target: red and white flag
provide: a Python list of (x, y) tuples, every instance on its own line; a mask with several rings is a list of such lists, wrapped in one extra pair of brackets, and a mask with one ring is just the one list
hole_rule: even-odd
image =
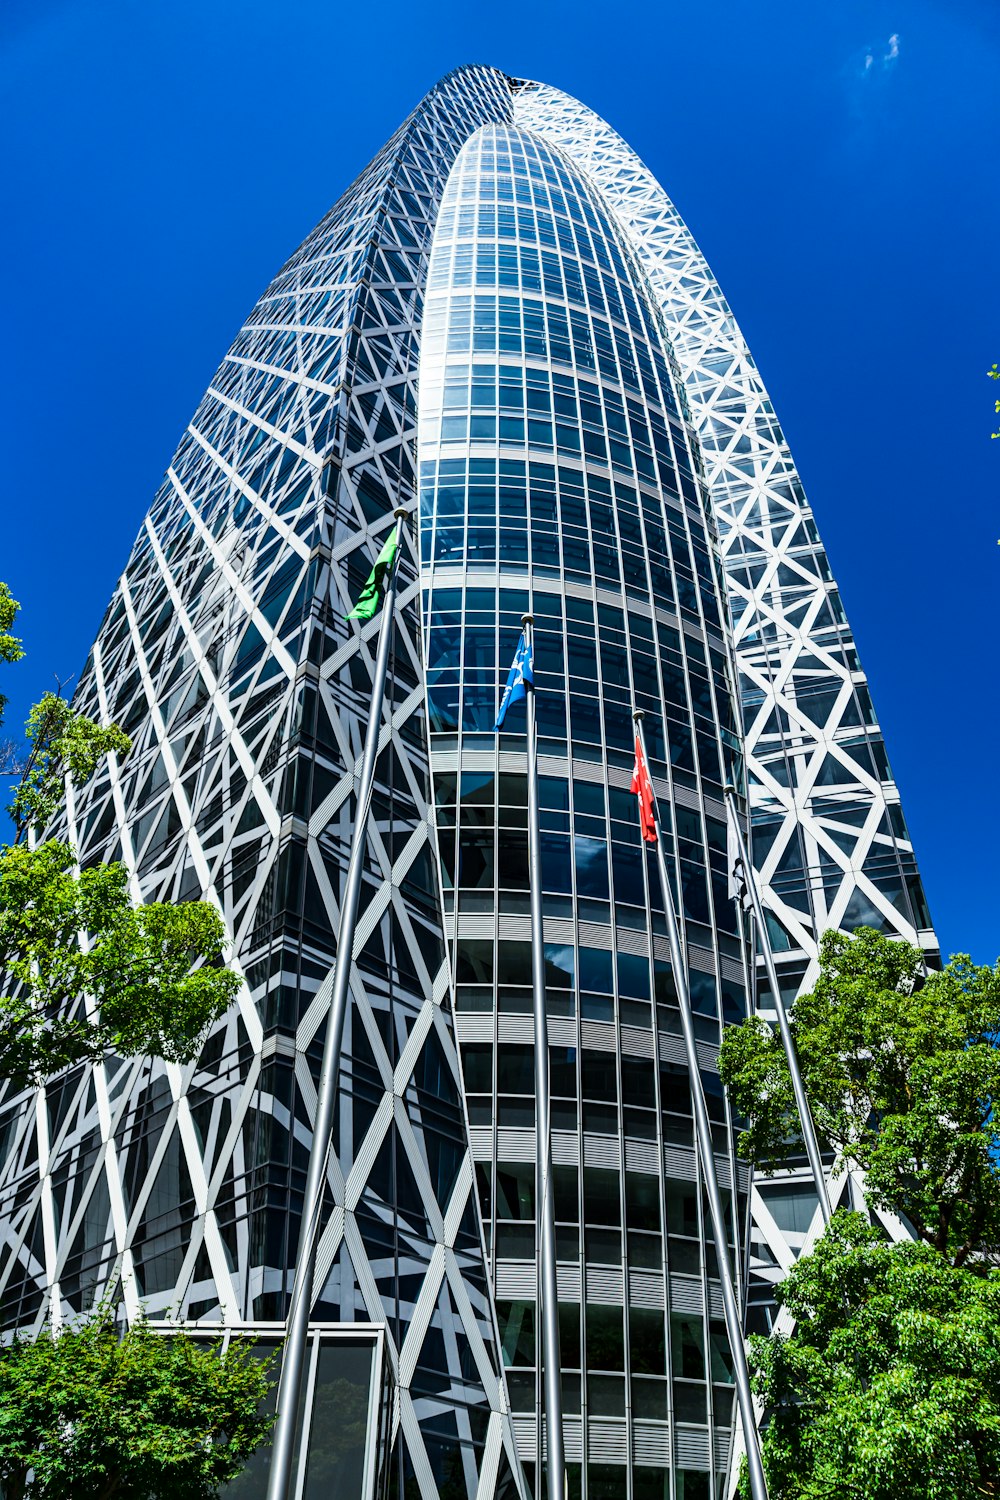
[(641, 742), (637, 735), (635, 743), (635, 759), (631, 787), (631, 791), (638, 796), (642, 836), (645, 841), (653, 843), (657, 842), (657, 834), (654, 807), (654, 795), (649, 770), (643, 754)]

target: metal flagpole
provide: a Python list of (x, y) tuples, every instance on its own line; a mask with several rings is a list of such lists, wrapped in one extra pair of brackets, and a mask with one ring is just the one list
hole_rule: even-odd
[[(566, 1500), (566, 1483), (562, 1412), (554, 1203), (551, 1184), (552, 1174), (548, 1035), (546, 1005), (537, 767), (537, 742), (534, 685), (525, 674), (527, 729), (527, 764), (530, 896), (536, 1104), (536, 1233), (538, 1245), (537, 1306), (538, 1335), (543, 1361), (545, 1428), (547, 1436), (547, 1500)], [(535, 1493), (539, 1495), (543, 1450), (541, 1414), (537, 1415), (537, 1469)], [(523, 635), (532, 661), (532, 614), (522, 616)]]
[[(677, 996), (688, 1068), (696, 1135), (708, 1202), (722, 1290), (726, 1327), (734, 1364), (734, 1376), (747, 1453), (748, 1474), (752, 1500), (768, 1500), (743, 1336), (742, 1320), (739, 1313), (730, 1259), (710, 1123), (695, 1042), (687, 969), (678, 928), (663, 846), (662, 827), (654, 791), (652, 801), (659, 836), (655, 844), (665, 912), (671, 964)], [(645, 713), (637, 709), (633, 714), (643, 762), (649, 775), (642, 721)]]
[(357, 815), (342, 904), (334, 976), (317, 1097), (315, 1125), (307, 1175), (297, 1259), (287, 1323), (277, 1402), (277, 1416), (269, 1470), (267, 1500), (288, 1500), (297, 1422), (302, 1393), (309, 1318), (312, 1304), (315, 1261), (340, 1070), (342, 1045), (349, 998), (350, 973), (365, 855), (367, 827), (380, 734), (382, 710), (392, 632), (399, 544), (407, 511), (401, 507), (395, 510), (397, 551), (388, 572), (357, 799)]
[(755, 873), (751, 865), (736, 808), (736, 790), (731, 784), (725, 787), (727, 810), (751, 900), (767, 976), (777, 1015), (780, 1035), (789, 1069), (803, 1139), (824, 1225), (829, 1225), (831, 1218), (831, 1206), (813, 1119), (802, 1078), (787, 1011), (782, 997), (767, 931)]

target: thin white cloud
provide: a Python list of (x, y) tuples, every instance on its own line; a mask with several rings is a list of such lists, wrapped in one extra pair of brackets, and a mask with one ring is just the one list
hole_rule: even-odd
[(897, 31), (888, 36), (887, 41), (876, 46), (870, 46), (865, 49), (859, 72), (861, 78), (873, 77), (892, 70), (896, 65), (900, 56), (901, 35)]

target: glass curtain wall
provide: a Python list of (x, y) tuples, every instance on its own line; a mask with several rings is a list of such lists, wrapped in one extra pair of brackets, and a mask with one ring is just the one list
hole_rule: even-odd
[[(786, 1003), (814, 986), (820, 937), (829, 927), (849, 933), (863, 923), (922, 946), (931, 967), (939, 965), (939, 952), (885, 742), (854, 638), (800, 475), (752, 352), (695, 238), (662, 187), (626, 142), (588, 107), (547, 84), (530, 83), (516, 93), (514, 120), (562, 148), (604, 197), (641, 263), (665, 322), (705, 466), (705, 477), (725, 568), (751, 813), (751, 854), (761, 888), (769, 939)], [(750, 1281), (750, 1325), (764, 1332), (775, 1316), (774, 1286), (820, 1226), (815, 1197), (804, 1156), (787, 1173), (754, 1181), (755, 1244)], [(773, 999), (759, 960), (757, 1003), (773, 1019)], [(846, 1177), (831, 1181), (834, 1202), (847, 1193)]]
[(574, 1495), (694, 1500), (720, 1490), (728, 1454), (732, 1400), (725, 1329), (697, 1176), (687, 1078), (655, 869), (645, 861), (630, 784), (633, 702), (646, 710), (646, 736), (668, 833), (668, 862), (680, 875), (693, 990), (731, 1227), (741, 1224), (746, 1203), (714, 1062), (721, 1019), (743, 1013), (742, 955), (726, 881), (722, 754), (735, 740), (715, 549), (666, 345), (644, 280), (599, 196), (554, 148), (525, 130), (486, 125), (463, 146), (446, 186), (429, 268), (419, 383), (420, 529), (430, 738), (446, 924), (456, 978), (456, 1017), (477, 1172), (519, 1450), (533, 1479), (536, 1382), (534, 1130), (524, 709), (511, 709), (499, 737), (492, 727), (525, 610), (533, 611), (540, 754), (546, 970), (549, 1006), (565, 1436)]

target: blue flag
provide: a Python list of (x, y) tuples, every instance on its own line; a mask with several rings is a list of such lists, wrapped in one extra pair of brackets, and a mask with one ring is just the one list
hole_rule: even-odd
[(526, 698), (526, 683), (533, 683), (533, 674), (532, 651), (522, 633), (501, 701), (494, 729), (498, 732), (503, 725), (507, 709), (513, 704)]

